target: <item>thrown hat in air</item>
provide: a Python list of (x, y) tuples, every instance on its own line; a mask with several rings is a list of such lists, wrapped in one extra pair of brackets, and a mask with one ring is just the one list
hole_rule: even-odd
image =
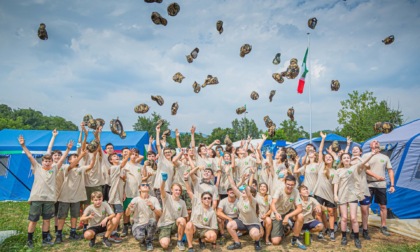
[(276, 92), (275, 90), (271, 90), (269, 95), (269, 99), (271, 103), (272, 102), (272, 98), (273, 98)]
[(272, 75), (273, 79), (277, 81), (278, 83), (282, 84), (284, 82), (284, 78), (283, 77), (280, 73), (273, 73)]
[(177, 102), (176, 102), (172, 104), (171, 109), (171, 113), (172, 115), (176, 115), (177, 113), (177, 109), (178, 111), (179, 106)]
[(281, 58), (281, 53), (277, 53), (274, 58), (273, 60), (273, 64), (276, 65), (280, 64), (281, 61), (280, 56)]
[(389, 36), (383, 40), (381, 41), (386, 45), (388, 45), (394, 42), (394, 37), (395, 36), (391, 35)]
[(251, 95), (250, 96), (252, 100), (257, 100), (259, 98), (259, 94), (255, 91), (252, 91)]
[(219, 34), (223, 33), (224, 29), (223, 31), (223, 21), (219, 20), (218, 20), (216, 24), (216, 28), (219, 33)]
[(43, 23), (41, 23), (38, 30), (38, 37), (42, 40), (48, 40), (48, 34), (46, 30), (46, 25)]
[(148, 112), (149, 111), (149, 107), (148, 105), (143, 103), (144, 104), (140, 104), (135, 107), (134, 110), (135, 113), (143, 114)]
[(317, 18), (313, 17), (314, 18), (310, 18), (308, 21), (308, 27), (312, 29), (316, 29), (315, 28), (317, 24)]
[(331, 90), (334, 91), (338, 91), (340, 87), (340, 82), (337, 80), (332, 80), (331, 83)]
[(242, 57), (246, 56), (245, 55), (250, 53), (252, 49), (252, 46), (248, 44), (244, 44), (240, 49), (240, 56)]
[(152, 21), (157, 25), (161, 25), (166, 26), (167, 24), (167, 20), (161, 16), (158, 12), (153, 12), (151, 16)]
[(152, 100), (157, 102), (158, 104), (158, 105), (162, 106), (164, 104), (164, 100), (160, 95), (154, 96), (152, 94), (151, 98)]
[[(285, 72), (282, 72), (281, 75), (289, 79), (293, 79), (297, 77), (299, 73), (300, 69), (297, 63), (298, 63), (298, 60), (296, 58), (292, 58), (290, 61), (290, 63)], [(274, 79), (274, 76), (273, 77)]]
[(126, 134), (123, 128), (123, 126), (121, 122), (118, 118), (116, 119), (112, 119), (110, 123), (110, 128), (112, 133), (119, 135), (121, 139), (124, 139), (126, 136)]
[(173, 80), (176, 82), (181, 83), (182, 81), (185, 77), (179, 72), (178, 72), (173, 76)]
[(176, 16), (180, 10), (180, 7), (178, 3), (174, 2), (175, 3), (171, 3), (167, 8), (168, 15), (172, 16)]
[(289, 108), (287, 112), (287, 116), (289, 117), (291, 121), (294, 121), (294, 113), (295, 111), (293, 107)]
[(236, 109), (236, 113), (239, 115), (244, 113), (245, 111), (246, 113), (246, 108), (247, 107), (244, 106), (240, 107)]
[(192, 86), (195, 93), (199, 93), (201, 89), (201, 85), (196, 82), (194, 82)]

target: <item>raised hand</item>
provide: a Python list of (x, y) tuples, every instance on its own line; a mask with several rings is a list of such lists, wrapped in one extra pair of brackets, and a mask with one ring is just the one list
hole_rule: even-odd
[(18, 139), (20, 145), (23, 146), (25, 145), (25, 141), (23, 135), (20, 135)]
[(191, 130), (191, 134), (194, 134), (196, 130), (196, 127), (194, 125), (192, 126), (190, 132)]
[(347, 144), (350, 145), (352, 141), (352, 138), (349, 136), (347, 136)]
[(175, 129), (175, 133), (176, 137), (179, 137), (180, 135), (180, 133), (178, 129)]
[(56, 137), (58, 134), (58, 132), (55, 128), (52, 132), (53, 137)]
[(327, 135), (328, 134), (326, 134), (321, 131), (320, 134), (321, 137), (325, 139)]
[(72, 147), (74, 146), (74, 141), (72, 140), (70, 140), (67, 145), (67, 147), (69, 150), (73, 148)]

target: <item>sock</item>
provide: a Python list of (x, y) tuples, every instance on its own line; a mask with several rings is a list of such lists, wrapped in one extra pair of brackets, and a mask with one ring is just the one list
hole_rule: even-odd
[(32, 241), (33, 240), (33, 236), (34, 232), (30, 233), (28, 231), (28, 241)]
[(359, 233), (358, 232), (356, 233), (355, 231), (354, 236), (354, 238), (357, 239), (359, 239)]
[(346, 238), (346, 234), (348, 234), (344, 231), (343, 233), (342, 231), (342, 237), (345, 238)]
[(369, 231), (367, 229), (363, 229), (363, 233), (367, 233)]
[(293, 236), (292, 239), (293, 242), (295, 242), (298, 238), (299, 237)]
[(254, 245), (259, 245), (259, 240), (255, 241), (254, 240)]
[(103, 240), (108, 240), (108, 237), (105, 237), (104, 235)]
[(75, 234), (76, 232), (76, 228), (71, 228), (70, 232), (71, 234)]
[(62, 230), (57, 230), (57, 236), (62, 236)]
[(42, 236), (43, 240), (47, 239), (48, 235), (49, 232), (42, 232)]
[(55, 226), (55, 232), (56, 234), (58, 230), (58, 226)]
[(83, 224), (83, 231), (86, 231), (87, 229), (88, 224)]
[(124, 227), (128, 227), (129, 225), (129, 223), (124, 223)]

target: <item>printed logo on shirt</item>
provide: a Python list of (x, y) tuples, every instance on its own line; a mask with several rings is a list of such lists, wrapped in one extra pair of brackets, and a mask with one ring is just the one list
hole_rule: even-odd
[(141, 171), (141, 169), (139, 167), (137, 171), (140, 173)]
[(208, 218), (206, 217), (204, 217), (203, 220), (204, 222), (208, 222)]
[(306, 209), (309, 210), (310, 210), (310, 205), (308, 205)]
[(211, 168), (211, 164), (207, 164), (207, 168)]
[(237, 207), (234, 207), (233, 209), (233, 213), (234, 211), (235, 213), (239, 211), (238, 210)]
[(290, 197), (289, 202), (293, 202), (294, 200), (294, 198), (291, 198)]
[(314, 167), (312, 168), (311, 169), (312, 172), (316, 170), (315, 169)]
[(249, 162), (245, 161), (245, 165), (248, 165), (248, 163)]
[(249, 207), (249, 206), (244, 204), (244, 208), (246, 211)]
[(106, 212), (104, 209), (102, 212), (102, 216), (103, 216), (107, 213)]
[(181, 207), (177, 207), (179, 208), (176, 210), (181, 211)]
[(352, 171), (350, 170), (348, 170), (348, 174), (352, 174)]
[(382, 159), (379, 161), (383, 163), (386, 161)]
[(53, 170), (49, 170), (48, 172), (50, 175), (53, 174), (54, 171)]

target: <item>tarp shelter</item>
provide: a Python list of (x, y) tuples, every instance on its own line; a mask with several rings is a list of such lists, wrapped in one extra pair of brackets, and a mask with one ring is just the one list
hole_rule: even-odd
[[(395, 185), (396, 192), (387, 195), (388, 200), (387, 207), (392, 209), (399, 219), (387, 219), (387, 225), (389, 230), (415, 239), (420, 240), (420, 207), (420, 119), (416, 120), (401, 126), (395, 129), (389, 134), (381, 134), (366, 141), (363, 145), (363, 151), (366, 152), (370, 151), (370, 144), (373, 140), (377, 140), (384, 149), (383, 153), (389, 156), (394, 171)], [(376, 215), (369, 217), (369, 225), (381, 226), (380, 217)], [(379, 213), (377, 204), (372, 204), (371, 208), (375, 213)], [(388, 186), (390, 182), (386, 172), (386, 179)]]
[[(370, 144), (373, 140), (377, 140), (384, 149), (385, 154), (389, 156), (394, 171), (395, 185), (396, 192), (387, 195), (388, 199), (388, 203), (387, 207), (391, 209), (400, 219), (420, 219), (420, 119), (411, 122), (397, 128), (388, 134), (381, 134), (366, 141), (363, 145), (363, 152), (366, 153), (370, 151)], [(378, 207), (376, 204), (372, 204), (372, 209), (377, 211)], [(390, 184), (387, 172), (387, 184)]]
[[(321, 137), (318, 137), (311, 140), (313, 141), (308, 140), (310, 139), (304, 139), (289, 145), (286, 147), (291, 147), (295, 149), (300, 157), (303, 157), (305, 154), (305, 149), (307, 144), (312, 143), (316, 148), (317, 152), (319, 151), (319, 147), (322, 139)], [(326, 153), (326, 149), (331, 145), (333, 141), (337, 140), (339, 144), (341, 148), (341, 149), (345, 150), (347, 143), (347, 138), (336, 134), (327, 134), (324, 145), (324, 153)], [(349, 152), (351, 152), (351, 148), (355, 146), (360, 146), (360, 144), (353, 141), (350, 147)]]
[[(51, 131), (43, 130), (17, 130), (3, 129), (0, 133), (0, 201), (9, 200), (23, 201), (29, 198), (30, 192), (28, 189), (32, 188), (33, 180), (33, 175), (30, 169), (30, 162), (23, 152), (18, 140), (19, 135), (23, 135), (25, 139), (25, 144), (35, 157), (41, 161), (41, 157), (46, 151), (52, 135)], [(126, 132), (127, 136), (124, 140), (118, 136), (110, 132), (101, 132), (101, 144), (103, 149), (107, 143), (112, 143), (115, 150), (120, 150), (124, 147), (133, 148), (139, 148), (140, 154), (144, 155), (146, 145), (148, 144), (149, 138), (148, 132), (140, 131), (134, 131), (130, 132)], [(53, 150), (58, 150), (65, 151), (69, 139), (75, 142), (72, 152), (76, 150), (76, 145), (79, 135), (79, 131), (59, 131), (54, 143)], [(91, 131), (88, 137), (88, 142), (94, 138)]]

